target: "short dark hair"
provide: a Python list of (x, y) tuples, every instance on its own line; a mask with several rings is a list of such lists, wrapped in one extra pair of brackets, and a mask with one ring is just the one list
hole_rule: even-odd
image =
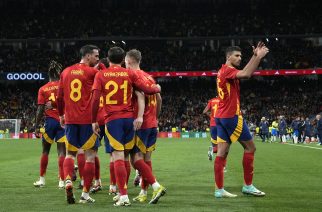
[(107, 67), (109, 66), (109, 59), (105, 57), (105, 58), (100, 59), (99, 62), (104, 64), (106, 68)]
[(88, 54), (92, 54), (93, 52), (93, 50), (98, 50), (98, 51), (100, 50), (97, 46), (93, 45), (86, 45), (82, 47), (81, 46), (80, 53), (81, 57), (83, 57), (87, 55)]
[(108, 58), (111, 63), (116, 64), (121, 64), (123, 61), (125, 56), (125, 52), (122, 48), (118, 47), (113, 47), (109, 49), (108, 54)]
[(237, 51), (241, 52), (243, 50), (238, 46), (229, 46), (231, 47), (227, 47), (225, 51), (225, 54), (226, 56), (231, 54), (233, 51)]
[(142, 58), (141, 52), (138, 50), (136, 49), (132, 49), (130, 50), (126, 53), (126, 57), (127, 56), (133, 59), (138, 63), (140, 63)]

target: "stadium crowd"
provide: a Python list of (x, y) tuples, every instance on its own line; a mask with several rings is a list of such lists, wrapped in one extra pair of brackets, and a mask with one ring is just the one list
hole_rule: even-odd
[[(271, 124), (278, 116), (283, 115), (289, 126), (296, 117), (300, 117), (314, 119), (315, 115), (322, 110), (322, 90), (315, 90), (321, 82), (321, 79), (316, 80), (312, 80), (302, 77), (277, 77), (271, 77), (265, 80), (258, 78), (242, 81), (241, 86), (241, 109), (247, 121), (254, 123), (258, 126), (262, 116), (267, 118)], [(216, 97), (216, 85), (215, 78), (191, 79), (185, 77), (180, 79), (163, 79), (159, 80), (163, 90), (162, 95), (163, 103), (161, 116), (159, 118), (159, 131), (170, 131), (176, 127), (180, 132), (183, 128), (188, 131), (205, 131), (209, 126), (209, 117), (201, 114), (209, 99)], [(31, 132), (33, 128), (34, 119), (36, 111), (37, 89), (41, 85), (34, 85), (26, 84), (24, 91), (20, 89), (16, 85), (7, 87), (7, 94), (1, 93), (0, 112), (0, 118), (17, 118), (22, 119), (21, 130), (26, 128)]]

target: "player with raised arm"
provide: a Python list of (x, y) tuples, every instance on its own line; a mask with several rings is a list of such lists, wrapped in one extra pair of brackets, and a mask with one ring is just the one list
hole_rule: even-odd
[(66, 68), (61, 74), (58, 93), (58, 108), (61, 125), (65, 127), (65, 131), (67, 140), (66, 143), (67, 155), (64, 162), (65, 185), (67, 200), (69, 204), (75, 203), (75, 198), (73, 192), (73, 186), (71, 178), (73, 174), (75, 157), (79, 148), (85, 150), (85, 163), (83, 173), (84, 184), (82, 193), (79, 202), (82, 203), (92, 203), (96, 201), (89, 196), (90, 187), (94, 175), (95, 165), (95, 159), (96, 151), (99, 145), (97, 135), (92, 131), (91, 120), (91, 91), (97, 71), (94, 67), (97, 63), (99, 59), (99, 48), (92, 45), (85, 45), (80, 49), (81, 61), (78, 63)]
[[(55, 61), (51, 61), (49, 65), (48, 75), (50, 81), (40, 88), (38, 92), (38, 105), (36, 114), (35, 125), (35, 135), (40, 138), (40, 129), (39, 125), (44, 114), (44, 112), (46, 117), (45, 122), (45, 131), (42, 136), (42, 153), (40, 163), (40, 176), (38, 181), (34, 182), (34, 187), (41, 187), (45, 186), (45, 174), (47, 169), (48, 161), (48, 156), (52, 145), (55, 141), (57, 144), (58, 161), (59, 173), (59, 188), (64, 188), (64, 178), (63, 165), (66, 151), (65, 146), (65, 134), (64, 129), (60, 126), (58, 112), (56, 108), (56, 100), (57, 96), (60, 73), (62, 70), (62, 65)], [(51, 108), (46, 108), (46, 104), (51, 101)]]
[[(157, 118), (160, 114), (162, 101), (161, 96), (159, 93), (151, 95), (145, 94), (145, 104), (143, 118), (143, 123), (140, 129), (136, 130), (136, 137), (135, 135), (136, 143), (135, 147), (133, 150), (133, 164), (135, 167), (144, 162), (148, 166), (152, 174), (152, 163), (151, 159), (152, 153), (155, 149), (156, 142), (157, 138), (157, 129), (158, 123)], [(126, 68), (134, 71), (142, 78), (152, 83), (156, 83), (152, 76), (140, 69), (140, 65), (142, 57), (141, 52), (135, 49), (133, 49), (127, 52), (125, 59)], [(144, 173), (142, 173), (143, 178), (141, 184), (141, 190), (138, 196), (133, 199), (133, 201), (144, 202), (147, 200), (147, 191), (149, 184), (144, 178)], [(165, 194), (166, 190), (162, 186), (155, 188), (151, 199), (150, 204), (156, 204), (159, 198)], [(138, 118), (141, 117), (140, 112), (138, 112)], [(160, 196), (155, 196), (158, 194)]]
[[(133, 87), (146, 93), (153, 94), (161, 91), (160, 85), (150, 84), (143, 80), (134, 72), (121, 67), (121, 65), (124, 61), (125, 53), (123, 49), (118, 47), (114, 47), (108, 50), (108, 58), (110, 62), (109, 68), (103, 70), (97, 74), (93, 87), (92, 114), (92, 126), (94, 132), (98, 132), (99, 128), (97, 122), (97, 115), (100, 95), (104, 97), (104, 107), (107, 114), (106, 125), (106, 133), (112, 149), (116, 179), (120, 194), (118, 201), (113, 206), (129, 206), (130, 202), (127, 193), (127, 171), (124, 162), (128, 156), (129, 152), (134, 147), (134, 130), (138, 127), (138, 123), (134, 121), (134, 111), (132, 101), (132, 97)], [(154, 178), (153, 176), (149, 176), (150, 178)]]
[(261, 60), (269, 51), (263, 42), (259, 42), (256, 48), (253, 46), (253, 55), (248, 63), (243, 70), (239, 70), (236, 68), (240, 65), (242, 56), (240, 47), (234, 46), (226, 48), (226, 63), (223, 64), (217, 75), (217, 90), (220, 101), (215, 117), (217, 128), (217, 138), (218, 146), (217, 155), (215, 161), (215, 175), (216, 189), (214, 194), (216, 198), (229, 197), (236, 197), (237, 195), (227, 192), (224, 188), (224, 166), (229, 152), (229, 148), (232, 143), (238, 141), (240, 142), (244, 149), (243, 161), (244, 179), (244, 185), (242, 188), (242, 193), (257, 196), (263, 196), (266, 194), (259, 190), (252, 185), (254, 168), (253, 166), (255, 149), (255, 145), (246, 123), (242, 116), (240, 109), (240, 89), (239, 80), (241, 79), (250, 78), (258, 66)]

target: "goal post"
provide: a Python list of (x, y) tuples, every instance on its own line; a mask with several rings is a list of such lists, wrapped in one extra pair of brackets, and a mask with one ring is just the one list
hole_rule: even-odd
[(0, 119), (0, 139), (8, 139), (13, 138), (18, 139), (19, 137), (21, 121), (21, 119)]

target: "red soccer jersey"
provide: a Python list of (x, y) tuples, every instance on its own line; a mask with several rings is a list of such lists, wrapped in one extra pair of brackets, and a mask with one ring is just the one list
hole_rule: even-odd
[(59, 89), (62, 89), (64, 99), (65, 109), (65, 124), (91, 124), (91, 92), (95, 76), (98, 71), (95, 69), (84, 64), (78, 63), (66, 68), (62, 73), (60, 78)]
[(216, 113), (216, 118), (231, 118), (235, 116), (236, 115), (240, 115), (240, 92), (239, 79), (236, 78), (237, 73), (240, 71), (236, 69), (236, 68), (228, 66), (224, 64), (219, 71), (217, 77), (217, 88), (218, 96), (220, 100), (217, 112)]
[[(143, 123), (140, 129), (144, 129), (153, 128), (157, 127), (157, 116), (156, 118), (157, 109), (156, 94), (151, 95), (145, 94), (145, 108), (143, 116)], [(156, 83), (152, 76), (148, 74), (142, 70), (137, 70), (136, 72), (142, 80), (152, 83)], [(136, 119), (138, 112), (138, 104), (136, 95), (134, 93), (133, 96), (132, 100), (134, 108), (134, 116)]]
[(214, 98), (210, 100), (209, 99), (207, 106), (207, 107), (211, 109), (210, 120), (210, 126), (213, 127), (211, 126), (216, 126), (215, 119), (215, 115), (218, 108), (219, 102), (220, 101), (219, 98)]
[[(158, 127), (157, 126), (157, 107), (156, 94), (150, 95), (145, 94), (145, 108), (143, 118), (143, 123), (141, 127), (141, 129), (145, 129)], [(145, 80), (152, 82), (150, 83), (155, 83), (155, 81), (152, 76), (148, 74), (142, 70), (139, 70), (138, 72), (140, 76), (141, 77)]]
[(55, 102), (56, 102), (57, 95), (59, 82), (57, 81), (52, 81), (54, 82), (49, 82), (40, 88), (38, 92), (38, 105), (44, 105), (48, 102), (51, 101), (52, 103), (53, 109), (49, 109), (45, 110), (45, 113), (46, 117), (49, 117), (59, 120), (59, 117)]
[(127, 118), (134, 118), (134, 112), (132, 100), (133, 87), (135, 87), (139, 90), (142, 89), (151, 93), (156, 92), (158, 89), (151, 84), (141, 79), (136, 72), (114, 65), (110, 66), (110, 67), (99, 72), (95, 78), (95, 81), (93, 86), (93, 90), (97, 90), (101, 91), (101, 96), (105, 97), (104, 102), (104, 106), (106, 113), (106, 121), (108, 122), (116, 119)]
[(103, 125), (105, 125), (105, 119), (106, 113), (104, 107), (104, 99), (102, 95), (100, 98), (99, 108), (97, 117), (97, 121), (100, 126)]

